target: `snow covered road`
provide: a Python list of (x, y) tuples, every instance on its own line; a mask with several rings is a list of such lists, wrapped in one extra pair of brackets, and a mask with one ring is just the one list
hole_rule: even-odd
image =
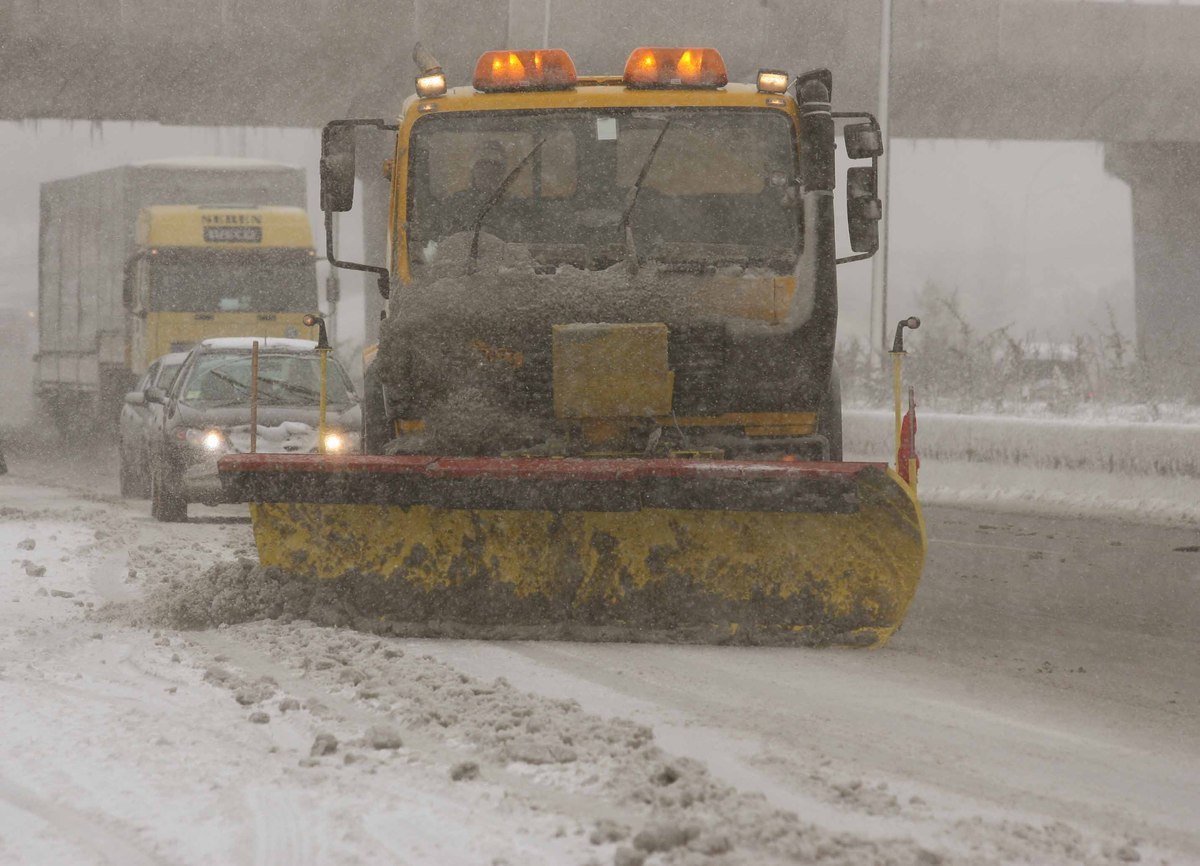
[[(935, 847), (946, 832), (962, 841), (974, 832), (974, 818), (1032, 822), (1050, 817), (1080, 828), (1163, 842), (1200, 860), (1195, 816), (1200, 815), (1200, 645), (1194, 627), (1200, 620), (1200, 554), (1173, 549), (1196, 543), (1196, 531), (933, 508), (927, 512), (933, 537), (929, 564), (910, 617), (891, 645), (877, 653), (842, 652), (802, 653), (772, 648), (703, 648), (526, 644), (480, 648), (471, 643), (439, 644), (432, 654), (477, 677), (503, 670), (514, 685), (579, 700), (587, 710), (616, 712), (653, 727), (665, 748), (706, 760), (715, 770), (826, 826), (860, 832), (907, 834)], [(1069, 859), (1048, 836), (1038, 859)]]
[(185, 527), (154, 524), (144, 503), (120, 503), (110, 473), (86, 463), (25, 464), (10, 460), (14, 474), (0, 481), (0, 832), (0, 863), (483, 863), (673, 863), (1200, 862), (1200, 535), (1193, 524), (1149, 525), (1124, 515), (1082, 519), (961, 505), (929, 507), (930, 561), (907, 624), (880, 652), (744, 648), (397, 640), (301, 623), (257, 622), (189, 633), (143, 625), (138, 600), (155, 587), (251, 552), (250, 528), (237, 509), (203, 510)]

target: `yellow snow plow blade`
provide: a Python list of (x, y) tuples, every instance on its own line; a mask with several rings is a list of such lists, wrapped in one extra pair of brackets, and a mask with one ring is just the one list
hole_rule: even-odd
[(921, 511), (912, 490), (884, 464), (623, 459), (619, 460), (239, 455), (221, 460), (221, 475), (229, 499), (249, 501), (260, 562), (300, 576), (337, 581), (337, 596), (349, 609), (403, 634), (567, 639), (882, 645), (902, 622), (923, 567), (926, 541)]

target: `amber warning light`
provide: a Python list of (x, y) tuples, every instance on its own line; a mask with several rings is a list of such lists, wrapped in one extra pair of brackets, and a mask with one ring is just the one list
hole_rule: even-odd
[(473, 81), (474, 89), (484, 92), (498, 92), (528, 90), (550, 90), (569, 89), (575, 86), (577, 79), (575, 67), (568, 54), (559, 48), (542, 50), (494, 51), (483, 54), (476, 65)]
[(711, 48), (664, 48), (642, 47), (634, 50), (627, 61), (623, 78), (626, 86), (647, 88), (664, 87), (696, 87), (715, 88), (724, 86), (729, 82), (725, 64), (719, 52)]

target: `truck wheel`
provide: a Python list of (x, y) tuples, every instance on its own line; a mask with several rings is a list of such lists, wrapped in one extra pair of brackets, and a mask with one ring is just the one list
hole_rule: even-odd
[(173, 478), (171, 473), (164, 468), (152, 463), (150, 491), (152, 517), (158, 522), (187, 522), (187, 501), (180, 494), (178, 480)]
[(839, 375), (837, 369), (832, 369), (829, 389), (818, 411), (817, 433), (824, 436), (829, 444), (829, 460), (839, 462), (843, 460), (842, 409)]

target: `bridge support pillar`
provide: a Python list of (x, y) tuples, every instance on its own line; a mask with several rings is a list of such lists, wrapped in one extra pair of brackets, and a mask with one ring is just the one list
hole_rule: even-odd
[(1134, 244), (1136, 337), (1139, 355), (1157, 381), (1163, 382), (1168, 394), (1181, 393), (1200, 401), (1200, 143), (1119, 143), (1105, 146), (1105, 170), (1128, 183), (1131, 190)]

